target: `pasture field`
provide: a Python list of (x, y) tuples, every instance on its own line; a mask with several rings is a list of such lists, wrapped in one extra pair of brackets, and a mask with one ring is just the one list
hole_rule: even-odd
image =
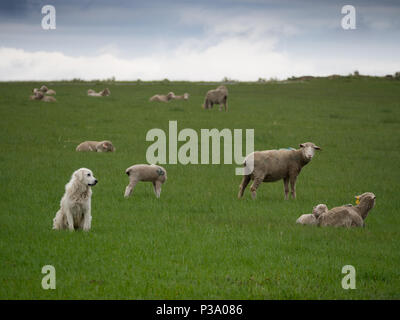
[[(0, 83), (0, 299), (400, 299), (400, 183), (400, 81), (362, 77), (346, 77), (337, 79), (322, 78), (304, 82), (282, 83), (245, 83), (229, 84), (229, 112), (219, 112), (217, 107), (207, 111), (201, 108), (205, 91), (217, 87), (216, 83), (157, 82), (108, 83), (58, 82), (44, 84), (57, 91), (56, 104), (28, 100), (32, 89), (43, 83)], [(323, 148), (300, 173), (297, 185), (297, 199), (284, 201), (283, 182), (265, 183), (260, 186), (257, 199), (252, 201), (248, 187), (242, 200), (236, 199), (241, 176), (235, 176), (236, 165), (162, 165), (168, 170), (168, 180), (163, 186), (160, 200), (156, 199), (150, 183), (139, 183), (130, 199), (124, 199), (123, 194), (129, 179), (123, 171), (134, 163), (146, 163), (146, 150), (153, 143), (145, 141), (146, 133), (153, 128), (168, 130), (168, 120), (178, 120), (178, 129), (191, 128), (199, 133), (202, 128), (255, 129), (255, 150), (296, 147), (300, 143), (311, 141)], [(81, 167), (91, 168), (99, 182), (93, 189), (92, 208), (92, 231), (86, 232), (52, 231), (52, 222), (67, 183), (73, 171)], [(295, 221), (302, 213), (310, 213), (314, 204), (325, 203), (330, 207), (354, 202), (354, 196), (367, 191), (375, 192), (377, 203), (366, 220), (366, 227), (357, 229), (336, 229), (295, 225)], [(82, 141), (110, 139), (117, 149), (115, 153), (77, 153), (74, 148)], [(189, 101), (172, 101), (166, 104), (148, 102), (150, 95), (170, 92), (191, 94)], [(344, 290), (341, 285), (343, 265), (353, 265), (356, 270), (356, 290)], [(56, 269), (56, 290), (42, 290), (43, 265), (53, 265)], [(103, 98), (87, 97), (86, 92), (90, 87), (98, 91), (110, 87), (111, 96)]]

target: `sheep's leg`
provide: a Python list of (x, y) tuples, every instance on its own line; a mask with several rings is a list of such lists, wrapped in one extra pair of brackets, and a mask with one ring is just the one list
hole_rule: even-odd
[(287, 177), (285, 178), (284, 179), (284, 186), (285, 200), (288, 200), (289, 188), (289, 178)]
[(153, 184), (154, 192), (157, 198), (161, 197), (160, 196), (161, 190), (161, 182), (159, 181), (155, 181), (157, 182), (153, 182)]
[(244, 175), (241, 183), (239, 187), (238, 199), (242, 197), (247, 186), (251, 179), (251, 176), (249, 175)]
[(297, 176), (291, 176), (290, 179), (291, 190), (292, 198), (295, 199), (296, 199), (296, 182)]
[(256, 197), (256, 191), (260, 184), (262, 183), (263, 179), (264, 178), (256, 177), (255, 176), (254, 181), (251, 187), (251, 194), (253, 199), (257, 198)]
[(128, 198), (131, 194), (135, 186), (138, 182), (138, 180), (137, 179), (133, 179), (133, 181), (132, 179), (126, 188), (124, 196), (126, 198)]

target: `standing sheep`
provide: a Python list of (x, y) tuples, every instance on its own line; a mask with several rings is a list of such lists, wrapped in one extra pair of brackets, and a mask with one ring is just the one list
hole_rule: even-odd
[(85, 151), (104, 152), (113, 152), (116, 150), (111, 141), (100, 141), (102, 142), (94, 141), (85, 141), (80, 144), (76, 147), (76, 151)]
[(170, 92), (166, 95), (158, 95), (158, 94), (151, 97), (149, 100), (151, 102), (155, 101), (160, 102), (167, 102), (171, 100), (172, 99), (174, 99), (175, 95), (173, 92)]
[(149, 165), (145, 164), (137, 164), (139, 165), (134, 165), (126, 169), (126, 173), (129, 177), (129, 183), (126, 188), (124, 196), (127, 198), (130, 196), (136, 184), (140, 181), (145, 181), (152, 182), (155, 194), (158, 199), (160, 196), (161, 190), (161, 186), (167, 179), (167, 174), (166, 170), (162, 167), (154, 164)]
[[(296, 150), (290, 150), (286, 149), (258, 151), (252, 153), (246, 157), (244, 163), (245, 171), (250, 172), (249, 174), (243, 176), (242, 182), (239, 187), (239, 191), (238, 198), (241, 198), (250, 180), (254, 180), (251, 189), (252, 198), (255, 199), (257, 189), (262, 182), (272, 182), (284, 179), (284, 187), (285, 199), (288, 200), (289, 186), (289, 181), (291, 185), (291, 193), (293, 198), (296, 198), (296, 191), (295, 186), (297, 177), (301, 171), (302, 167), (308, 164), (314, 156), (316, 150), (321, 150), (321, 148), (310, 142), (306, 143), (300, 144), (300, 148)], [(251, 164), (253, 161), (253, 171)]]
[(205, 97), (205, 100), (203, 106), (204, 109), (209, 109), (213, 107), (213, 104), (219, 104), (219, 111), (222, 111), (222, 103), (226, 112), (228, 110), (227, 101), (228, 95), (228, 91), (226, 87), (221, 85), (217, 89), (211, 90), (208, 91)]
[(328, 207), (324, 204), (319, 204), (313, 208), (312, 214), (304, 214), (299, 217), (296, 222), (297, 224), (310, 225), (316, 225), (318, 220), (318, 217), (324, 213), (328, 212)]
[(364, 226), (364, 221), (367, 217), (368, 213), (375, 205), (376, 197), (373, 193), (367, 192), (355, 197), (358, 203), (356, 206), (348, 205), (336, 207), (320, 215), (317, 221), (318, 226), (352, 227), (357, 227)]

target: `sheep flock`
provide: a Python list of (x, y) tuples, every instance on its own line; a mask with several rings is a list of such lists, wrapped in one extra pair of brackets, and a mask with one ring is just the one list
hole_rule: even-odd
[[(316, 153), (322, 149), (312, 142), (300, 143), (298, 148), (274, 149), (254, 152), (247, 155), (243, 163), (245, 173), (239, 186), (238, 198), (242, 198), (249, 183), (253, 180), (250, 190), (252, 199), (256, 198), (258, 189), (262, 182), (272, 182), (283, 180), (285, 201), (289, 199), (289, 184), (291, 197), (296, 199), (296, 182), (304, 166), (310, 163)], [(319, 204), (313, 207), (312, 213), (302, 215), (296, 220), (296, 224), (318, 226), (347, 227), (364, 227), (368, 213), (375, 206), (376, 196), (371, 191), (356, 196), (356, 205), (347, 204), (329, 209), (326, 204)], [(167, 172), (165, 168), (154, 164), (135, 164), (124, 170), (129, 179), (129, 184), (125, 187), (124, 198), (130, 197), (137, 183), (141, 181), (152, 183), (156, 197), (160, 199), (161, 187), (167, 180)], [(214, 104), (219, 104), (219, 110), (228, 111), (227, 101), (228, 97), (228, 89), (222, 85), (215, 89), (207, 90), (202, 107), (206, 110), (212, 108)], [(109, 152), (114, 153), (116, 149), (111, 141), (107, 140), (95, 141), (90, 140), (80, 143), (76, 148), (77, 153), (86, 151), (100, 153)], [(39, 88), (34, 88), (29, 100), (37, 100), (47, 102), (55, 102), (56, 91), (43, 85)], [(175, 95), (173, 91), (167, 94), (156, 94), (149, 98), (149, 102), (162, 102), (167, 103), (173, 100), (180, 100), (187, 101), (190, 93), (185, 93), (181, 95)], [(106, 88), (99, 92), (90, 89), (86, 92), (88, 97), (105, 97), (111, 94), (110, 89)]]

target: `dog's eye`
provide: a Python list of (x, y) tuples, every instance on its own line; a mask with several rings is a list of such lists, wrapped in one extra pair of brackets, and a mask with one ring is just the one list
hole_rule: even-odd
[(88, 173), (87, 176), (90, 176), (92, 174)]

